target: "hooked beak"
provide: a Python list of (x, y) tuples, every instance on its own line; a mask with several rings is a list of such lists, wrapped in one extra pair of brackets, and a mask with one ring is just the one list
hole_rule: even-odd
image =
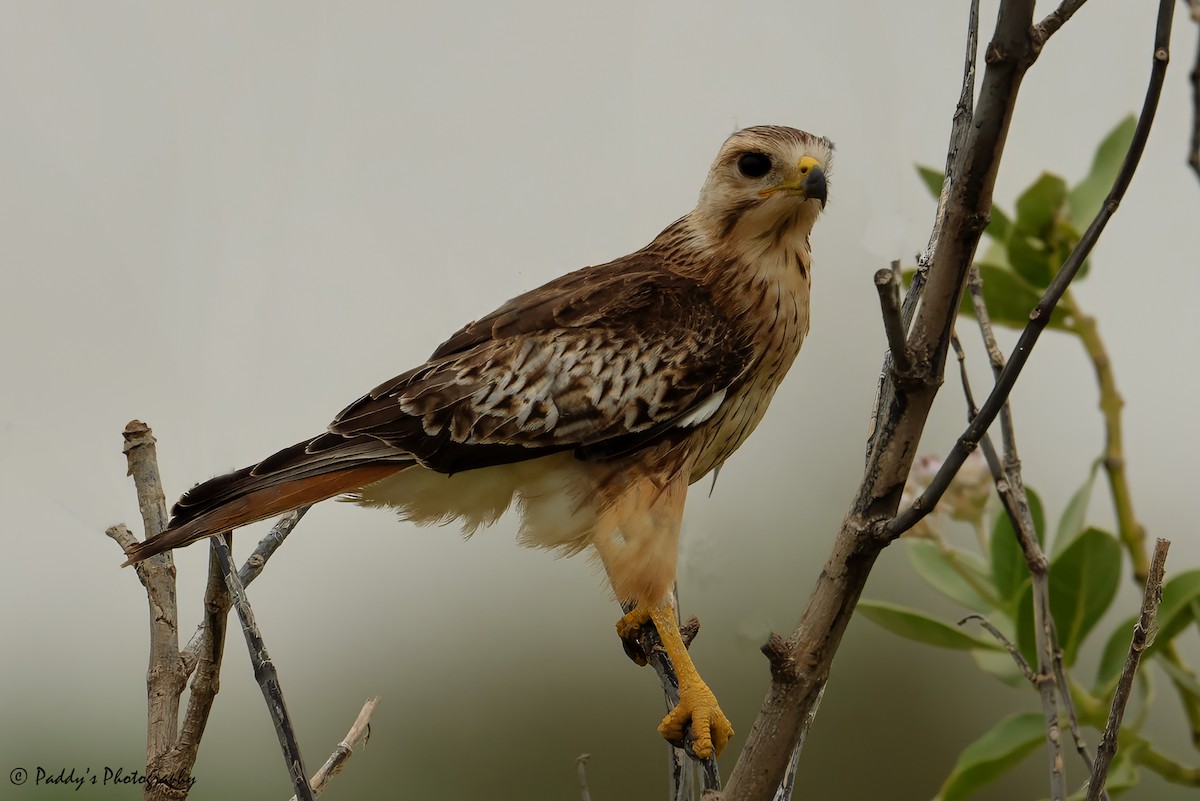
[(798, 163), (794, 171), (792, 178), (766, 190), (761, 191), (759, 196), (766, 197), (781, 191), (785, 191), (788, 195), (811, 200), (818, 200), (823, 210), (827, 201), (827, 183), (824, 171), (818, 161), (810, 156), (804, 156)]

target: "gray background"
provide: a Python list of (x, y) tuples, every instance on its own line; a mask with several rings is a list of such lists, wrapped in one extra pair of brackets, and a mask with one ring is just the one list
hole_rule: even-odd
[[(144, 755), (145, 594), (102, 529), (138, 518), (121, 451), (120, 429), (134, 416), (154, 426), (169, 494), (317, 432), (347, 401), (417, 362), (457, 326), (561, 272), (633, 251), (690, 208), (714, 153), (733, 128), (767, 122), (799, 126), (837, 141), (830, 206), (816, 229), (812, 335), (757, 435), (727, 464), (711, 499), (699, 486), (689, 503), (680, 579), (685, 608), (705, 622), (694, 654), (744, 741), (769, 677), (757, 648), (770, 630), (791, 630), (857, 483), (869, 407), (884, 345), (871, 274), (894, 257), (909, 262), (927, 240), (933, 209), (912, 164), (940, 165), (960, 78), (966, 3), (321, 3), (0, 3), (0, 340), (3, 344), (0, 601), (0, 769), (138, 767)], [(653, 729), (662, 712), (654, 677), (628, 664), (611, 630), (618, 611), (585, 558), (558, 561), (514, 546), (511, 519), (465, 543), (450, 529), (418, 529), (332, 502), (314, 510), (250, 592), (314, 769), (343, 735), (366, 695), (383, 695), (370, 743), (326, 796), (575, 798), (575, 756), (588, 751), (593, 799), (662, 798), (664, 751)], [(1197, 179), (1184, 167), (1195, 29), (1181, 7), (1164, 99), (1143, 165), (1077, 296), (1100, 319), (1126, 399), (1129, 470), (1139, 513), (1152, 534), (1172, 537), (1171, 570), (1200, 564), (1194, 521), (1197, 302)], [(848, 634), (800, 772), (806, 798), (931, 798), (960, 748), (1009, 711), (1038, 709), (1033, 692), (1011, 690), (978, 673), (965, 655), (916, 647), (857, 619)], [(1140, 104), (1149, 67), (1155, 3), (1092, 2), (1051, 42), (1023, 88), (995, 197), (1005, 206), (1046, 167), (1078, 181), (1101, 135)], [(1092, 376), (1075, 340), (1047, 334), (1013, 397), (1028, 482), (1043, 492), (1053, 521), (1102, 445)], [(192, 798), (287, 797), (287, 778), (238, 633), (234, 631)], [(882, 557), (867, 594), (956, 615), (916, 581), (900, 547)], [(964, 421), (959, 391), (951, 381), (935, 409), (922, 451), (945, 452)], [(199, 617), (206, 548), (177, 554), (185, 637)], [(1162, 750), (1195, 761), (1169, 690), (1153, 722)], [(1045, 795), (1041, 753), (986, 796), (993, 799)], [(0, 797), (46, 800), (54, 791), (0, 781)], [(1184, 792), (1148, 777), (1138, 798), (1184, 798)], [(1136, 592), (1126, 580), (1111, 621), (1133, 611)], [(131, 789), (86, 788), (72, 797), (136, 797)], [(1102, 485), (1090, 518), (1112, 523)], [(978, 388), (986, 381), (979, 349), (972, 350)], [(996, 3), (983, 3), (986, 41)], [(1090, 679), (1094, 646), (1079, 668)]]

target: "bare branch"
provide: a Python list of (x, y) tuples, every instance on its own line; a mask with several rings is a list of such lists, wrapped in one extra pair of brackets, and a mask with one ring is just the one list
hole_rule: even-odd
[(228, 612), (231, 605), (231, 597), (221, 574), (219, 563), (210, 551), (208, 576), (204, 598), (204, 614), (203, 635), (199, 639), (196, 650), (191, 660), (196, 672), (191, 684), (191, 691), (177, 745), (163, 762), (165, 776), (190, 776), (195, 764), (200, 743), (219, 688), (219, 678), (224, 649)]
[(1043, 44), (1055, 33), (1085, 4), (1087, 0), (1063, 0), (1057, 8), (1043, 19), (1035, 28), (1035, 36), (1039, 44)]
[[(247, 586), (260, 575), (269, 559), (284, 541), (311, 507), (305, 506), (283, 515), (263, 538), (239, 570), (238, 575), (243, 587)], [(209, 622), (207, 617), (199, 626), (181, 653), (185, 675), (190, 675), (196, 664), (197, 657)], [(221, 587), (225, 586), (222, 578)]]
[(577, 766), (581, 795), (581, 801), (590, 801), (590, 793), (588, 787), (586, 773), (586, 763), (590, 758), (590, 754), (582, 754), (577, 760)]
[(280, 517), (270, 530), (261, 540), (238, 572), (239, 580), (247, 587), (263, 570), (268, 560), (283, 543), (311, 507), (310, 505), (300, 507)]
[(1118, 735), (1137, 669), (1144, 649), (1152, 642), (1157, 626), (1157, 609), (1161, 601), (1165, 562), (1170, 542), (1160, 538), (1156, 543), (1145, 588), (1140, 616), (1134, 630), (1125, 665), (1114, 692), (1113, 700), (1087, 790), (1087, 801), (1097, 801), (1105, 786), (1109, 767), (1118, 749)]
[[(1055, 674), (1055, 679), (1059, 694), (1068, 717), (1068, 723), (1076, 750), (1085, 765), (1089, 776), (1094, 768), (1094, 760), (1089, 748), (1083, 736), (1073, 698), (1061, 650), (1058, 646), (1057, 632), (1055, 627), (1052, 633), (1052, 640), (1055, 644), (1056, 651), (1053, 663)], [(1105, 789), (1101, 794), (1101, 801), (1109, 801), (1109, 795)]]
[[(718, 791), (721, 787), (721, 780), (715, 754), (701, 761), (694, 753), (692, 733), (689, 725), (685, 730), (683, 748), (671, 744), (670, 783), (670, 798), (676, 801), (683, 801), (692, 797), (692, 781), (691, 766), (698, 763), (701, 768), (702, 791)], [(670, 711), (679, 703), (679, 687), (676, 672), (653, 625), (640, 628), (640, 653), (630, 652), (630, 645), (623, 640), (628, 655), (638, 664), (651, 664), (663, 689), (666, 708)], [(700, 624), (698, 619), (693, 616), (679, 628), (686, 647), (690, 645), (699, 632)], [(672, 602), (678, 618), (679, 606), (677, 593), (673, 593)], [(634, 608), (634, 604), (625, 604), (621, 607), (627, 613)]]
[(132, 420), (126, 427), (123, 433), (125, 444), (123, 449), (128, 463), (127, 475), (133, 478), (147, 539), (166, 529), (168, 522), (166, 501), (157, 464), (155, 439), (148, 425), (138, 420)]
[[(918, 257), (918, 263), (927, 268), (929, 264), (929, 256), (937, 251), (941, 233), (949, 205), (950, 192), (964, 168), (964, 159), (974, 117), (976, 65), (978, 52), (979, 0), (972, 0), (968, 14), (968, 27), (960, 95), (953, 114), (944, 172), (945, 177), (925, 258)], [(905, 323), (910, 322), (912, 316), (905, 316)]]
[(781, 783), (774, 796), (772, 801), (791, 801), (794, 789), (800, 756), (809, 732), (814, 721), (825, 690), (824, 685), (818, 692), (816, 700), (808, 714), (796, 745), (787, 766), (783, 782)]
[[(151, 608), (151, 662), (148, 674), (149, 709), (146, 799), (183, 799), (190, 789), (197, 753), (218, 689), (228, 610), (238, 604), (256, 673), (276, 723), (299, 797), (311, 800), (346, 763), (353, 747), (369, 733), (369, 719), (379, 700), (369, 699), (345, 739), (313, 779), (314, 790), (309, 789), (273, 666), (264, 649), (244, 593), (244, 582), (252, 581), (306, 512), (306, 506), (280, 519), (238, 573), (233, 573), (229, 547), (230, 533), (212, 538), (202, 624), (183, 653), (178, 650), (175, 570), (169, 551), (134, 565), (135, 571), (146, 588)], [(166, 505), (157, 466), (154, 437), (146, 424), (134, 420), (125, 428), (126, 452), (148, 536), (154, 536), (167, 521)], [(128, 554), (139, 540), (122, 524), (105, 531)], [(183, 726), (178, 725), (180, 699), (188, 676), (195, 671)]]
[[(1061, 737), (1056, 692), (1059, 688), (1056, 681), (1055, 666), (1061, 671), (1060, 652), (1050, 608), (1049, 587), (1049, 565), (1038, 543), (1016, 453), (1010, 414), (1005, 403), (1006, 415), (1009, 419), (1008, 434), (1003, 462), (998, 458), (987, 434), (983, 438), (985, 453), (998, 493), (1016, 536), (1031, 575), (1035, 640), (1037, 652), (1037, 668), (1032, 669), (1011, 643), (985, 620), (976, 616), (990, 632), (1008, 647), (1019, 667), (1039, 693), (1047, 728), (1047, 744), (1050, 769), (1051, 798), (1055, 801), (1064, 801), (1067, 793), (1065, 772), (1061, 750)], [(994, 346), (994, 335), (986, 315), (978, 319), (985, 342)], [(969, 405), (973, 405), (966, 372), (963, 368), (962, 376)], [(1076, 731), (1077, 744), (1083, 744)], [(1064, 683), (1063, 692), (1070, 693)]]
[[(995, 386), (976, 417), (959, 438), (932, 482), (911, 507), (891, 521), (887, 527), (890, 535), (897, 536), (910, 528), (932, 510), (965, 460), (1002, 408), (1058, 302), (1087, 257), (1124, 196), (1144, 150), (1161, 92), (1169, 57), (1169, 41), (1174, 4), (1171, 0), (1160, 0), (1151, 74), (1142, 111), (1139, 117), (1131, 144), (1106, 201), (1057, 273), (1039, 302), (1030, 313), (1030, 318)], [(920, 334), (918, 317), (918, 328), (914, 329), (914, 338)], [(1005, 16), (1002, 5), (1001, 20)]]
[[(1005, 366), (1005, 358), (995, 338), (983, 294), (982, 276), (977, 267), (973, 266), (966, 286), (972, 302), (982, 339), (993, 373), (994, 378), (998, 380)], [(1016, 449), (1013, 432), (1013, 425), (1010, 404), (1004, 403), (1000, 412), (1002, 446), (1006, 454), (1012, 454), (1015, 459)]]
[[(328, 784), (343, 768), (360, 742), (365, 746), (370, 736), (370, 720), (381, 700), (377, 697), (372, 697), (366, 701), (349, 731), (327, 760), (312, 778), (310, 784), (314, 797), (320, 795)], [(580, 758), (580, 768), (581, 782), (584, 781), (582, 763), (588, 756), (583, 754)], [(293, 796), (291, 801), (297, 801), (297, 797)]]
[(902, 376), (907, 374), (913, 366), (907, 347), (905, 330), (901, 315), (900, 292), (900, 261), (893, 261), (891, 268), (880, 269), (874, 276), (874, 281), (879, 297), (885, 332), (894, 368)]
[[(761, 799), (771, 797), (782, 782), (800, 734), (825, 683), (834, 656), (877, 556), (894, 537), (886, 523), (895, 513), (926, 420), (941, 381), (949, 346), (949, 336), (968, 270), (991, 208), (991, 194), (1021, 79), (1037, 55), (1031, 39), (1033, 0), (1005, 0), (1001, 6), (976, 107), (969, 125), (963, 127), (967, 142), (956, 161), (963, 166), (947, 176), (927, 264), (928, 270), (907, 343), (914, 362), (914, 379), (900, 386), (886, 374), (877, 399), (863, 479), (797, 627), (784, 644), (789, 658), (772, 660), (772, 684), (724, 792), (726, 799)], [(913, 308), (911, 291), (903, 312)]]
[[(1056, 631), (1051, 620), (1050, 640), (1054, 653), (1053, 665), (1056, 686), (1065, 710), (1075, 746), (1090, 775), (1094, 762), (1089, 749), (1083, 737), (1062, 658)], [(985, 345), (993, 359), (993, 368), (998, 371), (1003, 368), (1003, 358), (995, 344), (995, 339), (982, 302), (982, 294), (977, 271), (973, 271), (969, 287), (977, 304), (977, 312), (983, 312), (978, 318)], [(960, 621), (959, 626), (971, 620), (976, 620), (1004, 645), (1027, 680), (1037, 686), (1038, 676), (1012, 642), (980, 615), (971, 615)], [(952, 342), (960, 363), (961, 378), (968, 407), (968, 419), (977, 413), (965, 365), (965, 355), (956, 335)], [(994, 479), (1003, 475), (1003, 468), (989, 437), (985, 434), (980, 444)], [(1006, 405), (1007, 436), (1015, 454), (1011, 418)], [(1109, 801), (1106, 792), (1102, 797), (1102, 801)]]
[(279, 682), (278, 675), (266, 649), (242, 584), (234, 567), (228, 545), (224, 537), (212, 537), (209, 541), (224, 577), (241, 622), (256, 677), (265, 699), (280, 741), (288, 771), (296, 791), (296, 797), (304, 801), (313, 801), (313, 795)]
[(993, 636), (1005, 649), (1013, 660), (1024, 677), (1032, 683), (1036, 683), (1037, 678), (1035, 673), (1015, 644), (981, 614), (972, 614), (960, 620), (958, 625), (962, 626), (969, 622), (976, 622)]
[[(150, 642), (147, 678), (147, 776), (165, 779), (151, 791), (160, 795), (168, 790), (167, 783), (173, 779), (160, 770), (162, 761), (177, 744), (180, 700), (186, 681), (181, 662), (178, 643), (178, 614), (173, 558), (167, 553), (136, 565), (136, 574), (146, 591), (149, 608)], [(125, 443), (123, 448), (128, 464), (127, 474), (133, 478), (146, 538), (153, 536), (165, 528), (167, 519), (166, 504), (157, 463), (155, 441), (149, 426), (135, 419), (127, 425), (123, 433)], [(106, 533), (126, 551), (138, 541), (124, 525), (111, 527)]]

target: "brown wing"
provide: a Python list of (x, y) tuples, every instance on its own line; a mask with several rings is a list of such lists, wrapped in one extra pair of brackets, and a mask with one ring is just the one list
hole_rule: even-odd
[(681, 433), (713, 413), (729, 388), (737, 383), (750, 365), (751, 349), (736, 324), (719, 311), (704, 286), (663, 269), (661, 257), (643, 251), (610, 264), (582, 269), (516, 298), (455, 334), (423, 365), (387, 382), (342, 411), (324, 434), (277, 452), (255, 465), (209, 480), (187, 492), (173, 508), (170, 528), (131, 552), (129, 562), (235, 527), (364, 486), (416, 462), (445, 473), (519, 461), (570, 449), (583, 459), (604, 459), (630, 453), (661, 437)]
[(668, 430), (696, 422), (706, 403), (735, 383), (748, 367), (752, 352), (735, 325), (718, 310), (704, 286), (663, 269), (656, 257), (638, 254), (611, 264), (580, 270), (510, 301), (492, 314), (463, 328), (435, 351), (429, 363), (386, 382), (342, 411), (331, 425), (327, 438), (371, 438), (410, 454), (435, 471), (452, 472), (526, 459), (556, 451), (573, 450), (582, 458), (603, 458), (635, 450)]

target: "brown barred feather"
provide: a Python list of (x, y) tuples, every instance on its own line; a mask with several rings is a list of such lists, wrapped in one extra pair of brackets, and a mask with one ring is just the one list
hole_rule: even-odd
[[(419, 523), (461, 521), (466, 532), (491, 523), (515, 502), (522, 513), (522, 542), (573, 552), (595, 544), (621, 596), (661, 597), (674, 581), (674, 549), (686, 486), (722, 464), (755, 428), (808, 331), (810, 264), (808, 234), (825, 200), (824, 174), (833, 148), (827, 140), (788, 128), (765, 126), (737, 132), (727, 140), (710, 171), (695, 210), (669, 226), (645, 248), (613, 262), (577, 270), (517, 297), (460, 330), (438, 347), (426, 363), (386, 381), (341, 411), (323, 434), (274, 454), (252, 466), (208, 481), (187, 492), (174, 507), (170, 527), (132, 552), (130, 562), (322, 499), (348, 493), (360, 504), (386, 506)], [(769, 155), (771, 172), (758, 178), (741, 173), (738, 160), (749, 152)], [(820, 166), (812, 175), (798, 172), (803, 157)]]

